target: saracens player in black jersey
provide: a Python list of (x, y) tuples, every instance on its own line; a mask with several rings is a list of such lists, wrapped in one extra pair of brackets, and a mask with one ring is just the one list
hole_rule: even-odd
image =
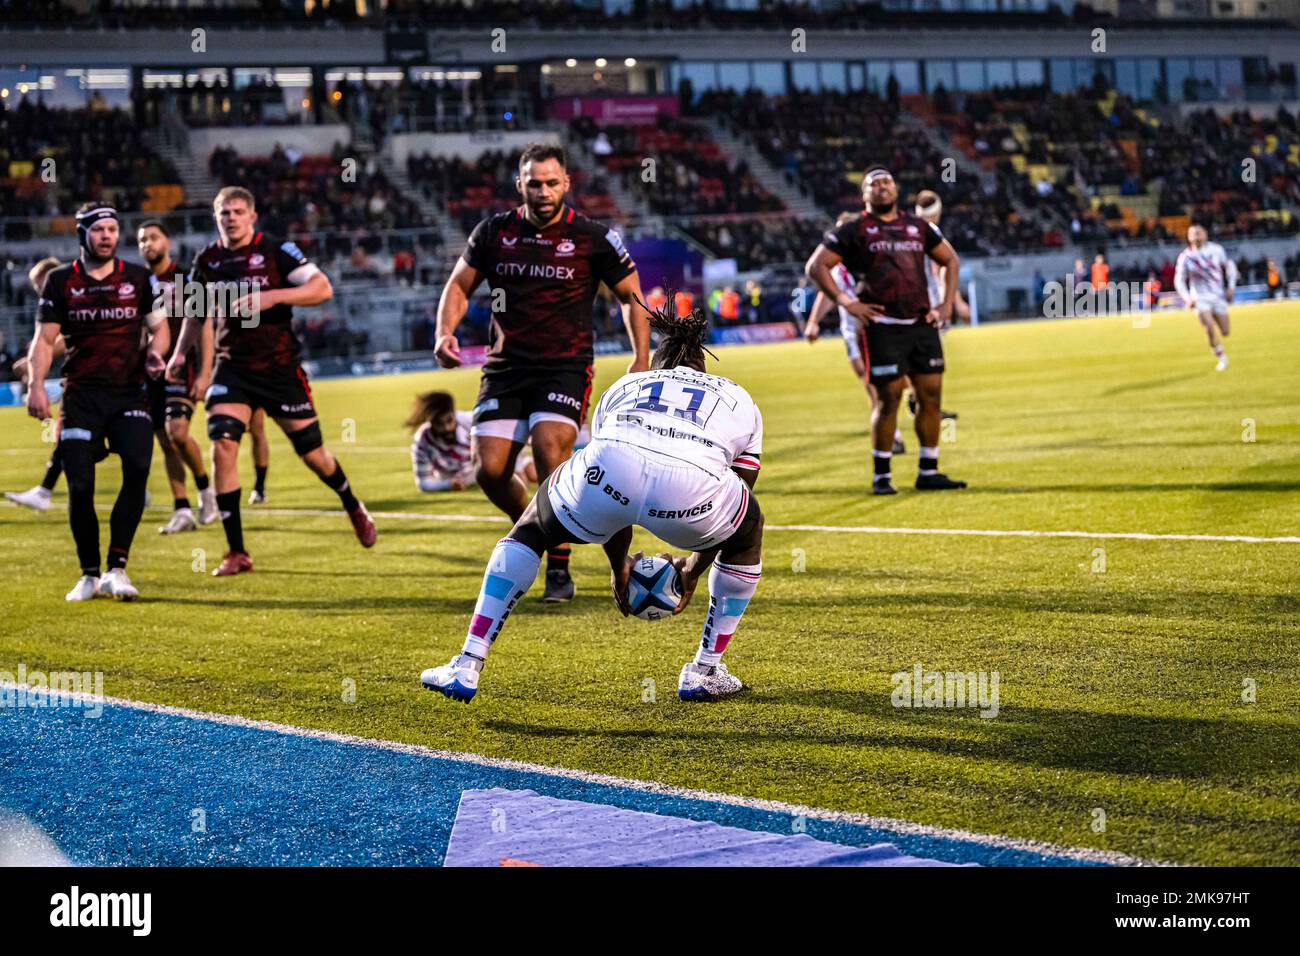
[(187, 352), (218, 303), (212, 301), (215, 292), (254, 285), (257, 291), (241, 295), (225, 309), (216, 309), (216, 367), (204, 398), (213, 448), (217, 497), (229, 548), (214, 576), (230, 576), (253, 570), (244, 542), (240, 514), (240, 488), (237, 460), (240, 441), (254, 410), (260, 408), (277, 422), (304, 463), (338, 494), (361, 544), (368, 549), (376, 542), (376, 528), (363, 504), (355, 496), (337, 459), (326, 448), (306, 375), (299, 361), (299, 343), (291, 327), (293, 306), (313, 306), (329, 300), (334, 292), (327, 276), (291, 242), (274, 239), (256, 229), (256, 204), (249, 190), (231, 186), (217, 193), (213, 206), (220, 238), (197, 255), (184, 295), (204, 289), (204, 318), (186, 317), (179, 342), (167, 369), (169, 381), (184, 381)]
[[(205, 324), (199, 346), (189, 357), (190, 376), (185, 383), (172, 383), (162, 377), (149, 383), (152, 421), (173, 497), (174, 514), (159, 532), (169, 534), (195, 530), (198, 523), (209, 524), (217, 519), (219, 512), (200, 447), (189, 431), (195, 401), (204, 393), (213, 361), (213, 338), (210, 325)], [(179, 340), (183, 317), (176, 294), (176, 284), (184, 282), (184, 272), (170, 256), (170, 237), (164, 223), (152, 218), (140, 224), (137, 230), (137, 248), (162, 289), (168, 303), (167, 316), (173, 347)], [(194, 474), (200, 501), (200, 511), (197, 519), (187, 496), (186, 467)]]
[[(67, 348), (63, 369), (65, 383), (61, 405), (60, 439), (69, 497), (69, 518), (82, 575), (66, 599), (80, 602), (102, 594), (120, 600), (132, 600), (139, 595), (125, 573), (130, 546), (142, 516), (154, 441), (145, 378), (161, 376), (171, 338), (164, 311), (154, 309), (159, 287), (147, 268), (116, 258), (121, 226), (114, 207), (92, 202), (82, 206), (75, 217), (82, 251), (78, 260), (52, 270), (45, 282), (38, 309), (38, 332), (30, 352), (29, 414), (41, 420), (49, 418), (50, 404), (44, 385), (57, 338), (62, 334)], [(110, 450), (121, 458), (122, 482), (110, 520), (111, 533), (106, 572), (101, 578), (100, 532), (94, 504), (96, 462), (105, 439)], [(151, 334), (147, 350), (140, 347), (146, 326)]]
[[(531, 498), (515, 471), (515, 460), (525, 442), (531, 441), (539, 483), (572, 455), (575, 439), (586, 414), (593, 378), (593, 300), (603, 282), (623, 304), (624, 320), (634, 353), (628, 373), (649, 369), (649, 327), (636, 268), (617, 231), (585, 217), (563, 202), (570, 185), (563, 148), (546, 143), (527, 146), (520, 157), (517, 187), (524, 204), (481, 221), (474, 230), (443, 291), (439, 305), (435, 357), (448, 369), (462, 364), (455, 330), (464, 316), (471, 294), (486, 279), (489, 285), (492, 309), (492, 336), (473, 420), (471, 443), (478, 483), (492, 502), (517, 523)], [(553, 603), (571, 600), (575, 590), (568, 570), (569, 546), (549, 549), (544, 600)]]
[[(879, 399), (872, 413), (874, 494), (896, 494), (891, 479), (891, 464), (898, 411), (908, 377), (914, 385), (919, 403), (915, 424), (921, 446), (918, 477), (915, 486), (918, 490), (943, 490), (967, 487), (938, 472), (942, 379), (945, 363), (939, 330), (950, 323), (956, 301), (959, 265), (956, 253), (934, 224), (897, 208), (898, 188), (890, 172), (882, 167), (872, 167), (863, 178), (865, 212), (829, 230), (806, 264), (806, 273), (826, 295), (865, 325), (871, 384), (876, 387)], [(932, 307), (928, 287), (928, 257), (944, 268), (943, 301)], [(831, 270), (842, 262), (857, 282), (857, 298), (836, 286)]]

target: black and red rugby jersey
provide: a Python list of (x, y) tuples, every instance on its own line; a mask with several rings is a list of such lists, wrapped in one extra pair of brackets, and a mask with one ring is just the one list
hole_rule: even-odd
[(886, 317), (906, 321), (923, 319), (931, 307), (927, 283), (928, 253), (945, 240), (935, 225), (901, 210), (896, 218), (885, 221), (870, 213), (862, 214), (826, 232), (822, 241), (826, 248), (838, 254), (856, 281), (856, 292), (860, 300), (882, 306)]
[(59, 325), (67, 348), (63, 371), (68, 387), (91, 387), (138, 391), (145, 380), (143, 334), (148, 316), (153, 310), (158, 288), (150, 271), (143, 266), (114, 258), (112, 270), (102, 279), (89, 276), (81, 259), (55, 269), (48, 275), (38, 307), (37, 322)]
[[(248, 244), (236, 249), (225, 248), (218, 240), (198, 253), (188, 279), (203, 286), (253, 282), (265, 289), (290, 288), (308, 279), (319, 270), (293, 242), (272, 238), (259, 230)], [(292, 306), (279, 304), (261, 310), (254, 325), (249, 317), (217, 315), (215, 361), (253, 372), (267, 371), (297, 365), (301, 344), (291, 328)]]
[(616, 229), (587, 218), (566, 204), (554, 223), (538, 230), (527, 218), (522, 207), (492, 216), (479, 223), (470, 235), (463, 259), (486, 277), (493, 301), (503, 301), (504, 310), (492, 312), (490, 342), (486, 372), (538, 367), (585, 368), (593, 361), (593, 301), (600, 282), (612, 288), (635, 271), (635, 264)]

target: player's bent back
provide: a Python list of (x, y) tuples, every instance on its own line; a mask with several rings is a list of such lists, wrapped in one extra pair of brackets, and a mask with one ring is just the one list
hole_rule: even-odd
[(759, 470), (762, 439), (762, 416), (746, 389), (725, 378), (681, 366), (625, 375), (604, 393), (593, 415), (593, 441), (554, 473), (546, 489), (557, 519), (580, 541), (603, 542), (628, 525), (639, 525), (676, 547), (691, 551), (707, 551), (729, 538), (741, 524), (749, 506), (750, 490), (733, 469)]

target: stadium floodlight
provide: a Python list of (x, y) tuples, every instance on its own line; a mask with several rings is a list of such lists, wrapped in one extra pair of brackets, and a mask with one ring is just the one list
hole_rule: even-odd
[(566, 67), (573, 68), (577, 67), (577, 60), (574, 58), (568, 58), (565, 62)]
[(636, 66), (637, 62), (636, 57), (627, 57), (624, 61), (625, 67), (631, 68)]
[(606, 68), (608, 62), (606, 58), (600, 57), (595, 60), (595, 66), (600, 69)]

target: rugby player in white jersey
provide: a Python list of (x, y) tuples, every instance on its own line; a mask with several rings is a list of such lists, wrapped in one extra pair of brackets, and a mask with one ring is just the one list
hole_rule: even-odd
[(1187, 306), (1195, 311), (1206, 332), (1209, 344), (1217, 359), (1216, 371), (1225, 371), (1228, 366), (1228, 357), (1219, 336), (1226, 338), (1230, 332), (1228, 304), (1232, 301), (1238, 276), (1238, 269), (1220, 244), (1207, 241), (1207, 230), (1199, 224), (1192, 224), (1188, 230), (1188, 246), (1178, 256), (1175, 271), (1175, 288)]
[(699, 580), (707, 570), (710, 601), (697, 654), (681, 669), (678, 691), (682, 700), (710, 700), (740, 692), (744, 686), (720, 661), (760, 580), (763, 516), (751, 491), (759, 470), (762, 439), (762, 415), (744, 388), (722, 377), (705, 373), (703, 342), (709, 328), (702, 310), (678, 320), (667, 306), (651, 313), (651, 329), (662, 336), (648, 371), (626, 374), (604, 393), (593, 415), (592, 442), (551, 473), (508, 536), (499, 541), (490, 559), (461, 652), (447, 664), (423, 671), (422, 686), (466, 703), (475, 696), (484, 662), (513, 608), (535, 582), (545, 550), (560, 541), (601, 542), (610, 563), (614, 600), (624, 617), (629, 614), (628, 583), (635, 557), (627, 556), (635, 524), (690, 555), (670, 558), (680, 574), (682, 596), (674, 613), (680, 613), (690, 602)]

